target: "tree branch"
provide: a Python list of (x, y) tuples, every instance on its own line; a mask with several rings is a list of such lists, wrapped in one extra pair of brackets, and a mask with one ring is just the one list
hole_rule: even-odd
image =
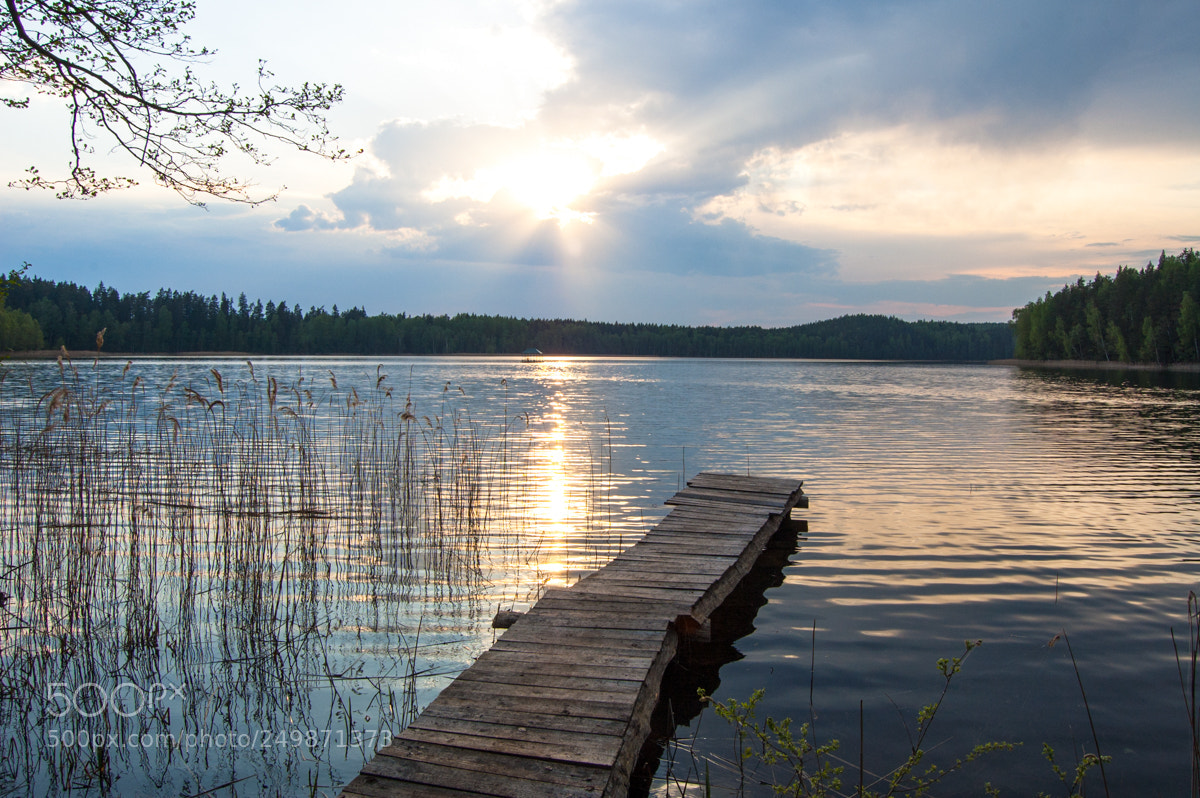
[[(337, 161), (352, 155), (336, 147), (323, 114), (343, 98), (342, 86), (304, 83), (298, 88), (265, 85), (273, 75), (259, 62), (257, 95), (242, 95), (235, 84), (229, 91), (197, 79), (189, 64), (212, 54), (207, 48), (193, 49), (179, 29), (195, 15), (192, 0), (67, 0), (63, 2), (5, 0), (7, 21), (0, 18), (0, 79), (34, 86), (37, 91), (63, 98), (69, 108), (72, 158), (69, 178), (50, 181), (32, 166), (25, 177), (8, 185), (26, 188), (57, 188), (59, 197), (87, 197), (136, 183), (131, 178), (100, 178), (87, 165), (89, 129), (101, 132), (153, 174), (156, 180), (199, 206), (201, 194), (255, 205), (273, 199), (275, 195), (251, 197), (248, 183), (219, 175), (219, 161), (235, 150), (261, 165), (270, 159), (256, 144), (257, 139), (275, 141)], [(138, 54), (156, 59), (152, 71), (140, 71)], [(172, 76), (164, 64), (183, 64), (182, 74)], [(29, 101), (4, 101), (8, 107), (25, 107)]]

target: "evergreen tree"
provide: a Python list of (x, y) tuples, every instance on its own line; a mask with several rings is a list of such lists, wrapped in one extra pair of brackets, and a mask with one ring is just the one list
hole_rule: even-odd
[(1111, 277), (1098, 274), (1091, 282), (1080, 280), (1014, 311), (1012, 324), (1017, 357), (1032, 359), (1075, 358), (1089, 360), (1112, 359), (1162, 364), (1174, 361), (1200, 361), (1200, 310), (1194, 297), (1200, 296), (1200, 259), (1192, 249), (1186, 249), (1176, 256), (1161, 253), (1157, 263), (1149, 263), (1141, 270), (1123, 266)]
[[(34, 278), (14, 289), (12, 302), (40, 323), (48, 344), (78, 350), (93, 349), (96, 330), (106, 327), (106, 351), (136, 353), (207, 351), (236, 351), (267, 354), (351, 354), (368, 355), (482, 353), (516, 354), (531, 346), (552, 354), (704, 357), (749, 357), (947, 360), (987, 360), (1012, 356), (1013, 336), (1007, 324), (963, 324), (935, 321), (908, 322), (885, 316), (856, 315), (787, 328), (735, 327), (688, 327), (677, 325), (623, 324), (557, 319), (520, 319), (470, 314), (448, 316), (368, 315), (363, 307), (346, 310), (312, 307), (306, 312), (284, 301), (252, 302), (242, 293), (235, 299), (169, 291), (123, 295), (101, 284), (94, 292), (72, 284)], [(1064, 327), (1065, 341), (1082, 335)]]

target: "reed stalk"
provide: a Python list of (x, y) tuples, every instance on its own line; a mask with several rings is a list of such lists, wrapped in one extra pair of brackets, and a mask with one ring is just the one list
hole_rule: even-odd
[[(315, 763), (307, 780), (335, 782), (336, 732), (364, 757), (415, 717), (430, 656), (462, 635), (422, 630), (426, 616), (470, 627), (489, 606), (493, 580), (527, 570), (538, 546), (521, 517), (531, 499), (520, 471), (529, 464), (528, 416), (505, 416), (499, 427), (472, 419), (465, 390), (447, 384), (427, 415), (410, 392), (402, 396), (379, 369), (373, 386), (340, 386), (334, 374), (301, 373), (290, 381), (247, 364), (217, 368), (185, 385), (177, 375), (154, 387), (129, 364), (118, 374), (99, 362), (80, 370), (64, 352), (52, 386), (0, 376), (0, 721), (12, 741), (4, 753), (0, 776), (19, 791), (53, 794), (83, 787), (107, 790), (118, 774), (139, 771), (148, 784), (195, 793), (239, 782), (249, 771), (285, 784), (302, 761)], [(285, 735), (282, 744), (261, 746), (242, 758), (211, 746), (62, 745), (63, 737), (127, 740), (130, 734), (182, 738), (268, 731)]]

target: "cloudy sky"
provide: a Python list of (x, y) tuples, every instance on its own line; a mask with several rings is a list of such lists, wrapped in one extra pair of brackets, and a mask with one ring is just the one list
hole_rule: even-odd
[[(329, 117), (343, 144), (364, 152), (346, 165), (282, 151), (268, 170), (231, 161), (227, 170), (254, 178), (268, 192), (286, 186), (278, 201), (254, 209), (215, 202), (201, 211), (151, 183), (85, 203), (0, 187), (0, 268), (30, 261), (37, 276), (133, 291), (172, 288), (380, 312), (476, 313), (674, 323), (787, 325), (858, 312), (970, 321), (1008, 319), (1011, 309), (1078, 276), (1110, 271), (1200, 243), (1200, 60), (1195, 55), (1196, 0), (1089, 0), (752, 2), (581, 0), (485, 0), (308, 2), (198, 0), (192, 40), (220, 50), (205, 72), (218, 81), (250, 83), (259, 57), (285, 82), (341, 82), (347, 98)], [(67, 117), (53, 99), (37, 99), (30, 110), (0, 110), (0, 177), (5, 185), (32, 164), (57, 174), (67, 162)], [(98, 169), (138, 177), (97, 139)]]

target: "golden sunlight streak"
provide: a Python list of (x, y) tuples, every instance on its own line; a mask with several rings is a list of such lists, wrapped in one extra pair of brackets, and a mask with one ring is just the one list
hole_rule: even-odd
[(537, 424), (533, 449), (533, 482), (528, 509), (528, 519), (540, 541), (537, 567), (539, 583), (552, 586), (566, 586), (580, 576), (580, 569), (585, 567), (583, 542), (587, 538), (589, 519), (589, 494), (587, 484), (590, 472), (586, 444), (581, 448), (579, 423), (555, 386), (580, 378), (574, 358), (548, 358), (528, 365), (549, 397), (549, 408), (543, 417), (545, 424)]
[(539, 461), (538, 468), (539, 484), (532, 509), (533, 520), (541, 537), (544, 555), (538, 568), (547, 573), (546, 584), (555, 586), (568, 585), (570, 566), (569, 543), (572, 533), (569, 493), (570, 478), (567, 472), (567, 459), (564, 446), (565, 436), (564, 420), (561, 414), (554, 413), (547, 418), (553, 425), (545, 434), (545, 440), (538, 450)]

